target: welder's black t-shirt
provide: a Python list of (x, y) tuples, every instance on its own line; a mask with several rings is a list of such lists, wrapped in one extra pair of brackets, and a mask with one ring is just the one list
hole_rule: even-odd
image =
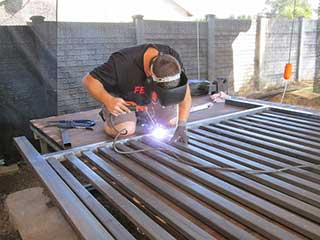
[(120, 97), (127, 101), (133, 101), (140, 105), (146, 105), (151, 102), (152, 82), (146, 75), (144, 71), (144, 55), (148, 48), (152, 47), (156, 49), (161, 53), (165, 54), (169, 54), (177, 59), (183, 69), (182, 63), (178, 53), (173, 49), (167, 45), (155, 44), (144, 44), (136, 46), (122, 49), (114, 53), (109, 57), (108, 61), (90, 72), (90, 75), (101, 82), (107, 91), (114, 96)]

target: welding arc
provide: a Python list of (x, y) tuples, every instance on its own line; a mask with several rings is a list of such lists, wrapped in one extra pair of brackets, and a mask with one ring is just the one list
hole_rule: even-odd
[[(117, 143), (120, 136), (123, 136), (127, 134), (128, 132), (129, 131), (125, 128), (118, 130), (115, 126), (114, 121), (114, 117), (112, 114), (110, 117), (110, 124), (111, 126), (115, 131), (117, 133), (113, 140), (112, 145), (114, 151), (120, 154), (130, 154), (142, 152), (160, 150), (164, 150), (161, 148), (156, 148), (152, 147), (143, 149), (128, 151), (123, 151), (117, 148)], [(155, 123), (147, 109), (146, 112), (153, 124), (155, 124)]]

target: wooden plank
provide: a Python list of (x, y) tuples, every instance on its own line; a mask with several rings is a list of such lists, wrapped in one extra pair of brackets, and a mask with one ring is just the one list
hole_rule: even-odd
[(61, 208), (62, 211), (78, 233), (84, 239), (90, 240), (95, 239), (114, 239), (91, 213), (82, 203), (78, 198), (61, 179), (43, 158), (29, 142), (25, 137), (15, 137), (15, 142), (20, 152), (26, 161), (30, 163), (31, 166), (57, 202)]
[(243, 141), (262, 147), (281, 153), (294, 157), (305, 160), (305, 161), (317, 164), (319, 163), (319, 157), (311, 154), (305, 153), (301, 151), (295, 150), (288, 147), (280, 146), (276, 144), (271, 143), (267, 141), (262, 140), (247, 136), (227, 130), (222, 129), (217, 126), (209, 125), (211, 126), (203, 126), (202, 129), (219, 134)]
[(252, 235), (248, 233), (241, 228), (212, 211), (211, 211), (203, 205), (197, 201), (184, 194), (171, 186), (160, 178), (155, 175), (151, 174), (146, 170), (140, 166), (134, 163), (130, 160), (105, 148), (101, 148), (101, 153), (109, 159), (115, 162), (120, 166), (141, 180), (146, 183), (155, 190), (168, 198), (180, 207), (194, 216), (224, 236), (229, 239), (236, 239), (240, 236), (245, 239), (255, 239)]
[(134, 240), (135, 238), (115, 219), (97, 199), (72, 175), (60, 162), (54, 158), (50, 158), (52, 159), (48, 159), (48, 162), (59, 175), (78, 196), (82, 201), (115, 238), (121, 240)]
[(69, 162), (81, 172), (101, 194), (109, 201), (115, 206), (137, 226), (149, 237), (152, 239), (174, 239), (171, 235), (157, 224), (149, 217), (115, 189), (101, 177), (90, 169), (89, 167), (74, 155), (70, 154), (66, 156)]
[[(242, 207), (226, 198), (186, 177), (176, 172), (171, 169), (160, 164), (138, 153), (130, 153), (130, 160), (124, 162), (124, 159), (119, 160), (120, 156), (114, 157), (113, 161), (115, 161), (128, 171), (133, 174), (140, 177), (150, 184), (154, 184), (155, 187), (159, 186), (159, 182), (156, 182), (155, 178), (147, 179), (142, 167), (139, 167), (136, 163), (143, 164), (144, 167), (152, 168), (157, 174), (184, 190), (188, 192), (202, 201), (221, 211), (225, 214), (248, 226), (264, 236), (274, 239), (288, 239), (296, 237), (295, 235), (260, 216)], [(131, 149), (123, 145), (119, 145), (118, 148), (124, 151), (128, 151)]]
[[(193, 167), (177, 161), (176, 159), (159, 151), (147, 151), (145, 154), (167, 166), (209, 187), (216, 191), (218, 191), (222, 194), (226, 195), (234, 200), (243, 204), (247, 207), (251, 208), (264, 215), (282, 224), (287, 226), (293, 230), (301, 233), (308, 237), (315, 238), (320, 236), (320, 228), (312, 222), (308, 221), (301, 217), (277, 206), (267, 201), (230, 184), (204, 172)], [(136, 149), (145, 149), (151, 146), (150, 145), (146, 145), (138, 141), (129, 141), (128, 144)], [(151, 165), (154, 164), (152, 159)]]

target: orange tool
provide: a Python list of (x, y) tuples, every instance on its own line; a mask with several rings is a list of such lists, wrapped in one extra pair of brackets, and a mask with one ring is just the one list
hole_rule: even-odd
[(127, 106), (130, 110), (131, 111), (136, 111), (134, 112), (141, 111), (145, 111), (146, 113), (147, 109), (147, 106), (145, 106), (137, 105), (135, 102), (131, 101), (127, 101), (125, 102), (129, 105)]

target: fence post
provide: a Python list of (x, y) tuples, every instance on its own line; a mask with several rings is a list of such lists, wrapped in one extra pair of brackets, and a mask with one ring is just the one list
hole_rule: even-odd
[(255, 90), (259, 91), (261, 87), (261, 81), (263, 77), (263, 69), (264, 57), (266, 41), (266, 37), (267, 23), (268, 19), (262, 16), (258, 16), (257, 18), (256, 31), (256, 45), (255, 52), (254, 71), (254, 75), (255, 77), (254, 82), (254, 86)]
[(208, 79), (210, 82), (209, 94), (211, 94), (212, 90), (212, 84), (215, 79), (216, 79), (215, 72), (215, 46), (215, 17), (216, 19), (215, 15), (211, 14), (207, 14), (209, 15), (206, 15), (206, 19), (208, 28), (208, 46), (207, 50), (208, 72)]
[(136, 41), (138, 45), (141, 44), (145, 43), (144, 34), (144, 24), (143, 15), (135, 15), (132, 17), (135, 25), (136, 33)]
[(296, 70), (297, 68), (296, 75), (296, 81), (298, 81), (302, 80), (303, 58), (303, 51), (304, 37), (305, 21), (303, 17), (299, 17), (299, 25), (298, 42), (297, 60), (297, 65)]

